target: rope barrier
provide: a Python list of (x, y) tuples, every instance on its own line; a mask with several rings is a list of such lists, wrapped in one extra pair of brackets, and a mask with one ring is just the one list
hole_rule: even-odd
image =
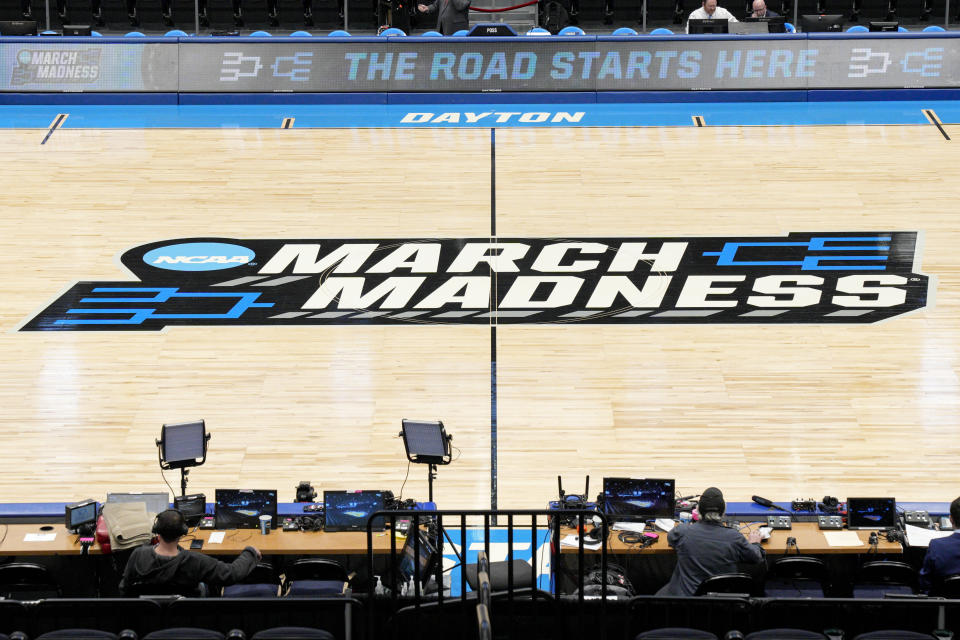
[(540, 0), (531, 0), (520, 4), (503, 8), (482, 8), (468, 7), (472, 11), (490, 13), (504, 12), (538, 4)]

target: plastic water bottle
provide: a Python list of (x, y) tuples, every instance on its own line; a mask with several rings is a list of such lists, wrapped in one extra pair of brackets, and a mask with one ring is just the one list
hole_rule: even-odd
[(376, 575), (375, 596), (383, 596), (387, 595), (387, 591), (386, 587), (382, 584), (380, 575)]

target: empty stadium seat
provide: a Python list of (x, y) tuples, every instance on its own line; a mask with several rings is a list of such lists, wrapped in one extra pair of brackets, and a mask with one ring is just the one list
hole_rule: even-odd
[(910, 31), (909, 30), (902, 26), (898, 26), (898, 27), (897, 31), (901, 33), (906, 32)]
[(421, 35), (425, 37), (442, 37), (442, 34), (439, 32), (434, 30), (430, 30), (425, 32)]
[(55, 598), (61, 596), (60, 589), (50, 571), (44, 566), (31, 563), (10, 563), (0, 566), (0, 597), (13, 600), (36, 600), (44, 598)]
[(717, 640), (717, 636), (710, 632), (696, 629), (671, 627), (672, 628), (661, 628), (643, 632), (635, 636), (635, 640)]
[(854, 583), (853, 592), (854, 598), (882, 598), (886, 594), (913, 594), (916, 581), (916, 570), (906, 563), (890, 561), (875, 561), (864, 564), (860, 569)]
[(830, 580), (828, 567), (825, 562), (817, 558), (802, 556), (790, 556), (779, 559), (771, 565), (764, 586), (764, 592), (767, 597), (825, 597)]
[(312, 34), (309, 32), (301, 30), (299, 30), (290, 34), (290, 37), (312, 37)]
[(347, 571), (338, 563), (330, 560), (315, 558), (308, 558), (298, 560), (285, 569), (284, 593), (289, 597), (298, 597), (334, 595), (343, 593), (348, 580)]
[(146, 35), (141, 32), (137, 31), (134, 31), (124, 34), (124, 37), (146, 37), (144, 36)]
[(942, 27), (935, 25), (931, 25), (924, 28), (922, 32), (942, 32), (946, 30)]
[(566, 26), (559, 31), (557, 35), (564, 36), (581, 36), (586, 34), (580, 27), (574, 26)]
[(933, 591), (933, 595), (951, 599), (960, 599), (960, 575), (952, 575), (954, 576), (949, 576), (940, 581)]
[(710, 577), (703, 581), (698, 587), (695, 595), (706, 595), (710, 593), (733, 593), (750, 595), (754, 590), (754, 582), (752, 577), (746, 574), (740, 573), (733, 574), (724, 574)]
[(249, 35), (252, 37), (272, 37), (272, 34), (266, 31), (260, 30), (258, 30), (253, 32)]
[(530, 36), (547, 36), (551, 35), (549, 31), (541, 27), (536, 27), (527, 31), (525, 35)]
[(261, 562), (254, 569), (241, 583), (224, 587), (222, 597), (277, 597), (280, 585), (280, 578), (272, 564)]
[(377, 35), (388, 37), (393, 36), (406, 36), (407, 34), (402, 30), (398, 28), (394, 27), (389, 27), (391, 28), (386, 29)]
[[(190, 627), (175, 627), (151, 632), (140, 640), (226, 640), (227, 637), (221, 632), (209, 629)], [(231, 632), (230, 637), (240, 639), (245, 636), (241, 632)]]
[(870, 32), (868, 28), (862, 25), (855, 25), (850, 27), (846, 31), (849, 33), (863, 33)]
[(178, 29), (174, 29), (169, 31), (164, 34), (165, 37), (187, 37), (190, 35), (185, 32)]
[(673, 31), (667, 28), (661, 28), (657, 28), (651, 31), (649, 35), (673, 35)]
[(757, 631), (747, 635), (743, 640), (825, 640), (826, 636), (822, 633), (807, 630), (786, 628), (772, 629)]
[[(465, 29), (461, 29), (453, 33), (452, 36), (467, 36), (469, 31)], [(529, 36), (529, 31), (528, 34)]]
[(627, 27), (620, 27), (613, 31), (611, 35), (616, 36), (634, 36), (639, 35), (637, 31), (631, 28)]
[(306, 627), (278, 627), (259, 631), (252, 636), (251, 640), (334, 640), (334, 636), (325, 630)]
[(334, 30), (328, 34), (328, 37), (348, 37), (352, 35), (344, 30)]
[(41, 634), (34, 640), (136, 640), (137, 636), (134, 632), (128, 630), (117, 634), (106, 631), (94, 629), (62, 629)]
[(792, 23), (786, 22), (784, 24), (786, 34), (787, 33), (796, 33), (796, 29)]

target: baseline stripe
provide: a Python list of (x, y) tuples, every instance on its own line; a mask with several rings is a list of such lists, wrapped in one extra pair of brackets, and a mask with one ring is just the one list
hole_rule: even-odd
[(931, 124), (934, 124), (946, 140), (951, 140), (951, 139), (944, 129), (943, 124), (935, 112), (931, 109), (923, 109), (922, 112)]
[(62, 126), (69, 114), (57, 114), (57, 115), (50, 125), (47, 133), (43, 140), (42, 139), (41, 145), (44, 145), (51, 136), (54, 131)]

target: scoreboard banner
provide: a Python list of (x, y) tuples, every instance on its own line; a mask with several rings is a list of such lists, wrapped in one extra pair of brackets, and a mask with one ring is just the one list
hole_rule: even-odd
[(0, 44), (0, 91), (19, 92), (151, 92), (256, 93), (281, 92), (479, 92), (762, 90), (937, 88), (960, 88), (960, 38), (949, 36), (880, 36), (810, 37), (796, 35), (775, 37), (647, 38), (312, 38), (243, 38), (177, 39), (132, 43), (72, 39), (59, 43), (50, 39), (18, 38)]
[(84, 38), (84, 42), (58, 42), (52, 38), (18, 38), (16, 42), (0, 42), (0, 90), (17, 92), (177, 92), (178, 43), (171, 38), (171, 43), (124, 43), (98, 42), (101, 38)]

